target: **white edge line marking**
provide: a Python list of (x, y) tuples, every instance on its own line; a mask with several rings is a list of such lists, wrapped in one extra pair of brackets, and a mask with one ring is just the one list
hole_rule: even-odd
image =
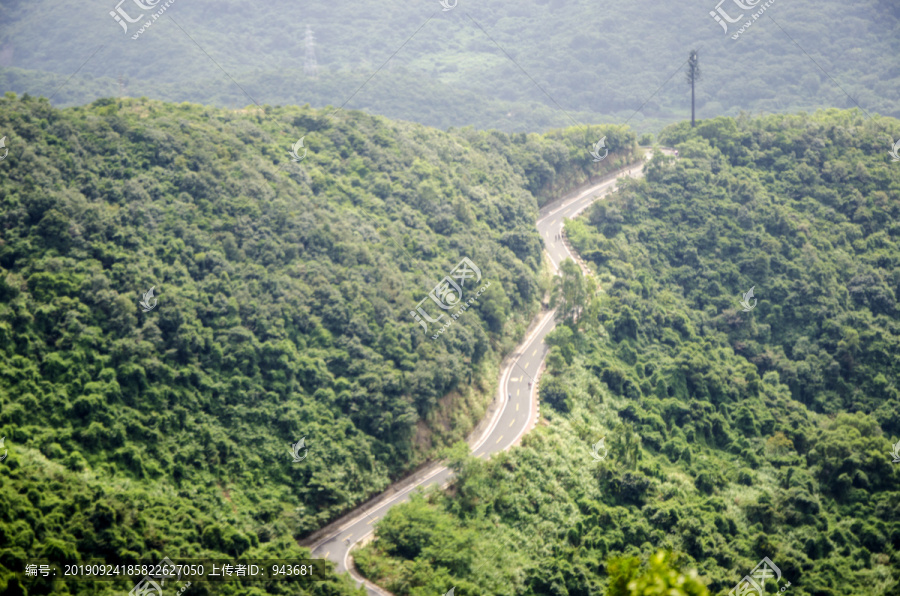
[[(525, 345), (530, 344), (539, 333), (546, 325), (550, 321), (552, 321), (555, 314), (555, 309), (544, 314), (544, 319), (532, 332), (524, 341)], [(494, 431), (499, 421), (500, 415), (506, 406), (499, 408), (493, 420), (489, 430), (482, 438), (472, 449), (473, 452), (482, 446)], [(502, 397), (503, 388), (507, 386), (507, 381), (511, 374), (513, 368), (518, 359), (517, 357), (511, 364), (508, 371), (502, 376), (500, 384), (500, 389)]]
[[(531, 412), (529, 412), (526, 423), (522, 428), (518, 435), (514, 438), (510, 445), (516, 445), (521, 439), (527, 431), (532, 422), (531, 416)], [(537, 387), (537, 382), (535, 382), (531, 388), (530, 403), (536, 397), (535, 395)], [(536, 412), (535, 423), (540, 416), (539, 403), (535, 409)], [(540, 372), (542, 366), (546, 359), (546, 354), (541, 360), (537, 370)], [(537, 381), (541, 378), (538, 376), (536, 380)]]
[[(605, 189), (605, 187), (615, 183), (618, 177), (611, 180), (606, 181), (590, 187), (566, 203), (552, 211), (547, 213), (542, 219), (547, 219), (560, 211), (585, 198), (586, 195)], [(542, 223), (539, 219), (536, 224)]]
[[(412, 490), (419, 487), (438, 474), (446, 470), (446, 467), (442, 466), (423, 478), (418, 482), (396, 493), (389, 498), (380, 503), (374, 510), (380, 509), (385, 505), (392, 503), (396, 500)], [(323, 544), (332, 540), (349, 528), (356, 525), (369, 515), (364, 510), (361, 514), (349, 520), (344, 524), (333, 534), (321, 540), (316, 544), (311, 547), (311, 551), (317, 549)], [(355, 542), (351, 543), (351, 547), (363, 538), (361, 538)]]
[(391, 596), (390, 593), (384, 590), (376, 584), (359, 575), (350, 567), (348, 559), (353, 545), (367, 538), (374, 533), (374, 529), (363, 536), (349, 547), (347, 549), (343, 561), (344, 569), (356, 580), (366, 587), (367, 591), (371, 590), (378, 594), (385, 596)]
[[(556, 213), (589, 195), (617, 182), (619, 175), (611, 180), (599, 184), (584, 191), (564, 205), (547, 214), (536, 222), (536, 227)], [(433, 477), (446, 470), (445, 466), (441, 466), (416, 483), (397, 493), (390, 498), (381, 503), (381, 507), (392, 503), (409, 492), (421, 486)], [(374, 529), (357, 540), (347, 548), (344, 558), (344, 567), (355, 578), (374, 590), (383, 594), (389, 594), (378, 586), (361, 577), (356, 577), (347, 564), (347, 560), (354, 545), (374, 533)], [(346, 523), (330, 536), (324, 538), (310, 547), (311, 553), (323, 544), (335, 538), (346, 529), (358, 523), (367, 515), (365, 511), (361, 515), (354, 518)], [(499, 422), (500, 415), (506, 409), (506, 404), (497, 410), (491, 425), (480, 441), (471, 450), (472, 454), (483, 445), (493, 432)], [(527, 345), (555, 314), (555, 309), (546, 313), (544, 319), (523, 342)], [(508, 380), (518, 359), (517, 357), (501, 377), (500, 388), (500, 396), (502, 400), (502, 391)], [(531, 421), (529, 413), (529, 419), (509, 446), (515, 445), (525, 433)], [(547, 255), (555, 271), (559, 273), (559, 269), (548, 252), (544, 251)], [(533, 398), (536, 388), (536, 384), (532, 387), (529, 397)], [(546, 360), (546, 356), (539, 361), (541, 365)], [(441, 488), (448, 486), (451, 480), (447, 481)], [(565, 248), (566, 253), (572, 258), (571, 253)], [(601, 198), (601, 196), (591, 197), (595, 200)], [(641, 163), (641, 172), (645, 164)], [(482, 454), (487, 457), (488, 453)]]

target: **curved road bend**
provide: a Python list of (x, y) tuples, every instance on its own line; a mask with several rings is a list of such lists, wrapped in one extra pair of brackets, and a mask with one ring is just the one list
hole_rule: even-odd
[[(538, 373), (548, 348), (542, 339), (556, 327), (552, 311), (539, 313), (528, 335), (502, 372), (498, 390), (503, 399), (481, 437), (469, 439), (473, 456), (486, 459), (490, 454), (505, 450), (518, 443), (521, 438), (537, 422), (538, 408), (535, 392)], [(391, 507), (408, 500), (415, 489), (434, 485), (445, 486), (453, 477), (452, 471), (436, 462), (387, 490), (382, 496), (358, 508), (332, 524), (334, 530), (312, 543), (300, 543), (310, 547), (314, 558), (327, 558), (336, 563), (338, 573), (348, 571), (359, 584), (364, 584), (369, 595), (388, 596), (389, 592), (366, 580), (353, 569), (349, 556), (352, 546), (371, 537), (374, 532), (373, 524), (384, 516)], [(598, 198), (614, 190), (618, 177), (637, 177), (642, 176), (642, 165), (636, 163), (632, 168), (620, 171), (617, 177), (605, 180), (572, 194), (541, 209), (536, 226), (542, 238), (553, 269), (558, 272), (559, 264), (566, 258), (574, 258), (561, 240), (556, 239), (562, 228), (565, 219), (574, 217)]]

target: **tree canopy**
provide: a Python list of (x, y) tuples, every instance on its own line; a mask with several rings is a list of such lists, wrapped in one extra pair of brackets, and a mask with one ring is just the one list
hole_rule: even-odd
[[(618, 191), (566, 225), (567, 236), (599, 280), (600, 292), (590, 297), (578, 319), (563, 317), (546, 341), (551, 347), (540, 389), (546, 422), (524, 437), (522, 445), (485, 462), (470, 457), (449, 493), (423, 496), (416, 514), (439, 520), (445, 531), (473, 537), (470, 549), (478, 553), (499, 545), (489, 564), (460, 566), (426, 539), (415, 557), (389, 551), (377, 526), (376, 539), (359, 559), (365, 572), (405, 594), (427, 594), (447, 582), (478, 587), (460, 594), (726, 594), (766, 556), (782, 571), (767, 586), (795, 595), (897, 594), (900, 538), (900, 473), (889, 452), (900, 435), (900, 330), (896, 300), (900, 289), (900, 167), (890, 159), (888, 137), (900, 137), (900, 122), (890, 118), (869, 119), (856, 110), (815, 113), (681, 123), (662, 132), (659, 140), (679, 149), (679, 158), (658, 155), (647, 165), (645, 179), (622, 181)], [(403, 505), (392, 510), (390, 522), (414, 534), (418, 523)], [(609, 454), (599, 462), (592, 455), (592, 448), (602, 437)], [(740, 300), (754, 286), (755, 306), (746, 312)], [(568, 267), (563, 279), (582, 275), (578, 267)]]
[[(305, 552), (295, 542), (376, 493), (473, 429), (491, 398), (500, 360), (520, 336), (540, 304), (541, 241), (534, 227), (538, 207), (557, 191), (634, 159), (635, 135), (623, 127), (594, 127), (531, 135), (461, 130), (453, 134), (364, 114), (293, 107), (235, 111), (147, 100), (99, 100), (89, 106), (56, 110), (44, 99), (9, 95), (0, 100), (0, 127), (10, 152), (0, 164), (0, 431), (10, 455), (0, 466), (0, 583), (11, 580), (8, 571), (37, 556), (155, 559), (225, 555), (299, 559)], [(435, 341), (409, 314), (466, 257), (479, 268), (489, 290)], [(584, 134), (616, 138), (615, 151), (601, 164), (592, 164)], [(351, 582), (332, 578), (309, 593), (354, 593)], [(71, 593), (100, 593), (111, 585), (66, 584)], [(300, 137), (308, 151), (300, 162), (292, 161), (288, 152)], [(309, 452), (295, 464), (290, 447), (302, 438)], [(146, 313), (139, 303), (152, 286), (154, 307)]]

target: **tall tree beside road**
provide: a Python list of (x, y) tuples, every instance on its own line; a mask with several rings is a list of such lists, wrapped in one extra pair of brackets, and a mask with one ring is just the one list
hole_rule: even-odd
[(550, 306), (559, 308), (559, 315), (558, 319), (573, 327), (579, 315), (585, 306), (588, 293), (584, 277), (580, 268), (572, 259), (567, 259), (560, 264), (560, 275), (554, 279), (554, 288)]

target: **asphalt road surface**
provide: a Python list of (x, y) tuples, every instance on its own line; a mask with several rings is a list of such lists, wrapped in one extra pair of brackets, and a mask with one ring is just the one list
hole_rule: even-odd
[[(494, 412), (488, 429), (472, 448), (473, 455), (484, 459), (497, 452), (505, 450), (518, 443), (522, 436), (535, 425), (538, 415), (538, 406), (536, 398), (537, 375), (548, 349), (543, 340), (546, 335), (556, 327), (552, 311), (540, 314), (528, 337), (519, 346), (510, 363), (502, 372), (498, 391), (504, 399), (503, 405)], [(339, 573), (347, 571), (373, 595), (386, 595), (390, 593), (365, 580), (353, 570), (349, 556), (351, 548), (359, 542), (370, 537), (374, 531), (374, 523), (383, 517), (390, 508), (409, 499), (412, 492), (434, 485), (444, 486), (453, 478), (453, 472), (436, 463), (386, 491), (382, 497), (351, 512), (332, 524), (334, 529), (310, 545), (313, 558), (326, 558), (335, 562)], [(559, 264), (566, 258), (575, 258), (558, 236), (561, 232), (564, 220), (575, 216), (597, 199), (616, 189), (617, 178), (608, 177), (586, 188), (572, 193), (541, 209), (536, 226), (542, 238), (554, 271), (558, 272)], [(631, 170), (619, 171), (618, 178), (642, 176), (642, 164), (637, 164)]]

